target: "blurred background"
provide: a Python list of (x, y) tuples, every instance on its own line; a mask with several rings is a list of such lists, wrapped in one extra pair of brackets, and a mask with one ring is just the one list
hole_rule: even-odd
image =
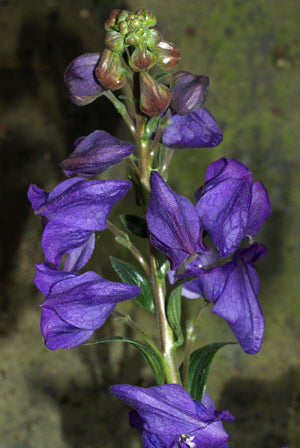
[[(140, 446), (139, 436), (129, 428), (127, 420), (128, 408), (110, 396), (108, 389), (111, 384), (127, 383), (143, 386), (153, 385), (153, 377), (138, 353), (121, 344), (101, 345), (51, 352), (44, 347), (39, 328), (41, 295), (33, 285), (34, 264), (43, 261), (40, 245), (41, 229), (40, 219), (34, 216), (26, 197), (27, 188), (31, 182), (48, 191), (64, 178), (58, 164), (69, 153), (76, 139), (97, 129), (103, 129), (123, 139), (129, 137), (117, 114), (105, 98), (80, 109), (70, 102), (63, 81), (64, 70), (72, 59), (86, 52), (102, 52), (103, 24), (112, 9), (147, 8), (155, 14), (167, 40), (175, 43), (183, 53), (179, 69), (210, 76), (210, 87), (206, 105), (216, 118), (224, 133), (224, 141), (218, 148), (177, 151), (172, 160), (169, 183), (178, 192), (192, 200), (194, 192), (202, 183), (208, 164), (224, 155), (238, 159), (247, 165), (257, 179), (265, 184), (272, 202), (272, 215), (256, 239), (268, 247), (269, 255), (256, 264), (261, 280), (260, 300), (266, 321), (264, 342), (260, 353), (254, 356), (247, 355), (237, 346), (224, 347), (217, 355), (212, 366), (207, 389), (218, 409), (229, 409), (236, 419), (225, 427), (231, 435), (230, 448), (275, 448), (300, 446), (299, 284), (300, 185), (299, 140), (299, 29), (300, 5), (298, 0), (221, 0), (146, 0), (140, 1), (74, 0), (0, 0), (0, 46), (1, 244), (0, 334), (1, 354), (0, 377), (0, 448), (117, 448), (136, 448)], [(198, 324), (199, 345), (234, 339), (225, 322), (207, 311)], [(114, 242), (106, 230), (101, 235), (96, 252), (89, 266), (107, 279), (118, 280), (111, 271), (108, 258)], [(96, 335), (100, 337), (121, 333), (133, 336), (110, 319)], [(114, 215), (134, 210), (131, 195), (114, 210)], [(107, 174), (105, 178), (126, 176), (126, 165), (122, 164)], [(196, 303), (189, 301), (184, 314), (187, 318), (194, 312)], [(124, 251), (117, 247), (113, 254), (131, 260)], [(147, 319), (146, 325), (153, 331), (155, 324)], [(124, 310), (131, 311), (131, 304), (125, 304)], [(137, 320), (142, 313), (132, 310)]]

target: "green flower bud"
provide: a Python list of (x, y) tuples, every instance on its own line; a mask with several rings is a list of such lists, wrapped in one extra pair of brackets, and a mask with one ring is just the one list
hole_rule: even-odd
[(161, 84), (157, 84), (155, 80), (146, 72), (141, 72), (140, 77), (140, 107), (143, 113), (151, 117), (157, 117), (166, 111), (170, 103), (171, 95), (170, 91), (167, 86)]
[(161, 40), (152, 50), (156, 57), (156, 64), (160, 69), (169, 70), (175, 67), (180, 60), (181, 57), (179, 49), (174, 45), (166, 41)]
[(145, 41), (148, 48), (151, 49), (157, 45), (160, 41), (161, 39), (161, 35), (159, 31), (154, 28), (150, 28), (145, 35)]
[(138, 72), (141, 71), (149, 69), (155, 65), (156, 59), (153, 53), (149, 51), (143, 41), (140, 41), (138, 48), (136, 48), (130, 57), (129, 62), (129, 64), (132, 69), (133, 70)]
[(110, 90), (116, 90), (122, 88), (126, 82), (125, 72), (122, 66), (119, 54), (110, 50), (111, 49), (105, 49), (102, 54), (100, 61), (95, 70), (95, 74), (97, 78), (103, 87)]
[(118, 32), (116, 31), (110, 31), (106, 33), (105, 39), (105, 43), (107, 47), (114, 51), (118, 52), (122, 52), (124, 49), (124, 36)]
[(141, 15), (144, 17), (145, 21), (145, 26), (148, 27), (152, 27), (156, 25), (156, 17), (149, 11), (142, 8), (135, 11), (136, 16), (137, 15)]

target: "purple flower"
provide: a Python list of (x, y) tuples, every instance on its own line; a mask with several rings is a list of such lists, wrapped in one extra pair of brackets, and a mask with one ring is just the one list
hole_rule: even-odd
[(183, 116), (173, 113), (170, 119), (171, 123), (164, 129), (162, 137), (162, 142), (164, 145), (174, 149), (190, 148), (214, 147), (220, 144), (223, 138), (222, 132), (211, 113), (204, 107), (200, 108), (200, 109), (190, 112)]
[(196, 207), (202, 226), (206, 229), (220, 256), (226, 257), (234, 252), (240, 244), (242, 240), (248, 236), (254, 236), (259, 230), (261, 226), (270, 215), (271, 209), (269, 198), (263, 184), (259, 182), (253, 183), (252, 175), (248, 168), (240, 162), (232, 159), (222, 158), (210, 165), (206, 173), (204, 186), (197, 191), (196, 196), (198, 200)]
[(88, 53), (80, 56), (75, 59), (70, 63), (65, 72), (65, 82), (67, 86), (71, 100), (75, 105), (82, 106), (89, 104), (102, 94), (104, 89), (103, 88), (95, 76), (95, 69), (99, 61), (101, 55), (98, 53)]
[(192, 203), (185, 198), (174, 192), (165, 182), (158, 172), (153, 171), (150, 178), (151, 192), (149, 205), (146, 216), (148, 227), (151, 234), (151, 241), (154, 246), (167, 256), (171, 264), (171, 269), (176, 269), (187, 259), (195, 254), (206, 250), (202, 244), (202, 231), (196, 210)]
[(110, 389), (115, 396), (136, 410), (130, 413), (130, 425), (140, 431), (144, 448), (192, 448), (200, 447), (205, 448), (216, 448), (222, 446), (229, 437), (222, 425), (221, 420), (232, 421), (234, 417), (227, 411), (216, 411), (209, 397), (206, 395), (202, 403), (191, 398), (186, 390), (181, 386), (177, 384), (167, 384), (146, 389), (125, 384), (112, 386)]
[(119, 162), (132, 153), (135, 147), (134, 145), (118, 139), (110, 135), (108, 132), (96, 130), (86, 137), (82, 137), (76, 140), (74, 144), (73, 151), (65, 160), (61, 162), (61, 166), (65, 174), (69, 177), (73, 175), (81, 176), (87, 178), (100, 174)]
[(87, 180), (80, 178), (71, 178), (57, 185), (49, 194), (32, 184), (28, 190), (28, 197), (36, 213), (43, 218), (44, 230), (42, 240), (42, 246), (47, 260), (58, 268), (62, 257), (65, 253), (69, 253), (64, 270), (78, 270), (86, 264), (94, 249), (94, 232), (104, 230), (106, 226), (106, 221), (111, 209), (127, 192), (131, 185), (130, 181), (108, 180), (101, 181), (95, 180)]
[[(257, 353), (261, 347), (264, 331), (264, 318), (257, 298), (259, 291), (259, 278), (253, 266), (257, 260), (266, 255), (267, 251), (264, 245), (255, 243), (247, 249), (239, 249), (234, 255), (232, 261), (220, 266), (209, 269), (211, 266), (203, 264), (203, 259), (197, 259), (187, 265), (184, 276), (196, 275), (200, 278), (185, 284), (182, 292), (186, 297), (191, 298), (201, 297), (213, 302), (215, 302), (211, 311), (226, 320), (239, 342), (241, 346), (246, 353), (253, 354)], [(199, 267), (196, 266), (199, 261)]]
[(204, 75), (199, 76), (185, 71), (179, 71), (173, 75), (172, 79), (171, 88), (172, 97), (171, 104), (172, 109), (179, 115), (185, 115), (190, 112), (199, 109), (204, 103), (209, 86), (209, 80), (208, 76)]
[(72, 348), (81, 344), (91, 337), (94, 331), (102, 326), (107, 318), (118, 302), (134, 298), (141, 291), (137, 286), (120, 283), (111, 282), (103, 279), (93, 272), (87, 272), (81, 275), (76, 273), (55, 270), (45, 263), (36, 266), (36, 276), (34, 280), (35, 284), (40, 290), (46, 298), (42, 305), (43, 309), (41, 321), (41, 330), (45, 340), (45, 344), (49, 349), (54, 350), (61, 348)]

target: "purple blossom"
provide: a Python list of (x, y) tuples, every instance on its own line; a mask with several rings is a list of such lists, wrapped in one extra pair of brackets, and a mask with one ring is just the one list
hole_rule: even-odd
[(208, 448), (214, 448), (221, 447), (229, 437), (222, 425), (221, 420), (232, 421), (234, 417), (227, 411), (216, 411), (210, 398), (206, 395), (202, 403), (191, 398), (186, 390), (181, 386), (177, 384), (167, 384), (146, 389), (125, 384), (112, 386), (110, 389), (113, 394), (127, 404), (136, 409), (130, 413), (130, 422), (131, 426), (139, 430), (142, 436), (142, 440), (144, 448), (193, 448), (199, 447)]
[(171, 264), (171, 269), (176, 269), (189, 257), (206, 250), (202, 244), (202, 231), (196, 210), (192, 203), (185, 198), (174, 192), (165, 182), (158, 172), (153, 171), (150, 178), (151, 192), (149, 206), (146, 215), (147, 222), (151, 237), (151, 241), (154, 246), (167, 256)]
[(134, 145), (118, 139), (110, 135), (108, 132), (100, 130), (96, 130), (86, 137), (82, 137), (76, 140), (74, 144), (73, 151), (65, 160), (61, 162), (61, 166), (65, 174), (69, 177), (73, 175), (81, 176), (87, 178), (101, 174), (112, 166), (115, 165), (132, 153), (135, 147)]
[(185, 115), (190, 112), (199, 109), (204, 103), (209, 86), (209, 78), (205, 75), (194, 75), (191, 73), (184, 71), (179, 71), (173, 75), (172, 79), (171, 88), (172, 97), (171, 104), (172, 109), (179, 115)]
[(35, 284), (40, 290), (46, 298), (41, 305), (43, 309), (41, 321), (41, 330), (45, 340), (45, 344), (49, 349), (54, 350), (61, 348), (72, 348), (77, 346), (88, 340), (95, 330), (101, 327), (118, 302), (134, 298), (141, 291), (137, 286), (120, 283), (111, 282), (103, 279), (93, 272), (87, 272), (81, 275), (77, 273), (72, 273), (64, 271), (57, 271), (44, 263), (36, 266), (36, 275), (34, 280)]
[(88, 53), (80, 56), (75, 59), (70, 63), (65, 72), (65, 82), (69, 92), (70, 97), (73, 103), (79, 106), (83, 106), (89, 104), (102, 94), (104, 89), (103, 88), (95, 76), (95, 69), (99, 61), (101, 55), (98, 53)]
[(36, 213), (43, 218), (44, 230), (42, 240), (42, 245), (47, 261), (58, 268), (63, 254), (68, 253), (65, 270), (78, 270), (85, 265), (94, 250), (94, 232), (104, 230), (106, 226), (106, 221), (111, 209), (127, 192), (131, 185), (130, 181), (108, 180), (87, 180), (80, 178), (73, 178), (65, 181), (56, 186), (49, 194), (34, 185), (29, 186), (28, 197)]
[(243, 239), (249, 236), (254, 236), (259, 230), (261, 226), (269, 216), (271, 211), (270, 202), (266, 191), (262, 183), (258, 182), (253, 184), (252, 174), (245, 165), (233, 159), (222, 158), (210, 165), (206, 173), (204, 186), (197, 191), (196, 196), (198, 200), (196, 207), (202, 226), (206, 229), (220, 256), (226, 257), (234, 252), (238, 247)]
[[(196, 259), (186, 266), (185, 276), (195, 275), (199, 278), (185, 284), (182, 292), (186, 297), (191, 298), (202, 297), (215, 303), (211, 311), (226, 320), (239, 342), (241, 346), (246, 353), (253, 354), (257, 353), (261, 347), (264, 331), (264, 318), (257, 298), (259, 291), (259, 278), (253, 266), (257, 260), (266, 255), (267, 251), (264, 245), (255, 243), (247, 249), (240, 249), (233, 255), (233, 260), (221, 266), (213, 267), (203, 264), (203, 259)], [(199, 267), (196, 266), (199, 261)]]
[(200, 108), (200, 109), (190, 112), (183, 116), (173, 113), (170, 119), (171, 123), (164, 129), (162, 137), (162, 142), (164, 145), (174, 149), (189, 148), (193, 148), (214, 147), (220, 144), (223, 138), (222, 132), (214, 118), (208, 110), (204, 107)]

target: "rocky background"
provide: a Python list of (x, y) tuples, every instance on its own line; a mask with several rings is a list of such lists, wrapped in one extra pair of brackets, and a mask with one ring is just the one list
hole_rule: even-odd
[[(127, 407), (111, 397), (107, 387), (118, 382), (151, 386), (153, 379), (139, 354), (122, 344), (101, 345), (51, 352), (44, 347), (39, 328), (41, 295), (32, 284), (34, 264), (42, 261), (40, 220), (34, 216), (26, 197), (27, 186), (33, 182), (48, 191), (63, 178), (58, 164), (71, 151), (74, 140), (97, 129), (104, 129), (124, 139), (128, 135), (117, 114), (104, 98), (83, 109), (76, 107), (69, 101), (63, 82), (63, 71), (73, 58), (85, 52), (100, 52), (103, 47), (103, 24), (111, 9), (119, 8), (134, 9), (141, 7), (150, 9), (158, 18), (167, 39), (177, 44), (183, 55), (179, 69), (210, 76), (210, 89), (206, 105), (213, 113), (224, 132), (224, 141), (217, 149), (179, 150), (173, 157), (169, 182), (176, 191), (192, 199), (194, 191), (201, 185), (208, 164), (224, 155), (241, 160), (253, 171), (255, 180), (264, 181), (272, 202), (272, 215), (256, 239), (267, 244), (270, 254), (257, 265), (261, 280), (260, 300), (266, 319), (266, 331), (262, 350), (255, 356), (245, 355), (238, 346), (225, 347), (217, 355), (211, 369), (208, 391), (219, 409), (228, 408), (235, 417), (235, 422), (227, 425), (231, 448), (265, 448), (298, 447), (300, 438), (299, 293), (300, 178), (299, 173), (299, 102), (297, 97), (299, 86), (299, 0), (221, 0), (126, 0), (0, 0), (0, 122), (1, 176), (0, 329), (1, 358), (0, 371), (0, 448), (137, 448), (141, 445), (137, 434), (127, 426)], [(208, 312), (199, 323), (199, 344), (233, 339), (225, 322)], [(114, 241), (105, 230), (90, 267), (108, 278), (114, 279), (107, 259)], [(119, 323), (111, 320), (97, 333), (98, 337), (124, 332)], [(126, 164), (107, 173), (107, 177), (125, 176)], [(133, 198), (129, 195), (125, 206), (131, 211)], [(186, 316), (193, 312), (193, 304), (189, 301)], [(116, 248), (117, 256), (128, 257), (120, 248)], [(115, 209), (115, 215), (123, 211), (122, 204)], [(155, 324), (147, 321), (150, 331)]]

